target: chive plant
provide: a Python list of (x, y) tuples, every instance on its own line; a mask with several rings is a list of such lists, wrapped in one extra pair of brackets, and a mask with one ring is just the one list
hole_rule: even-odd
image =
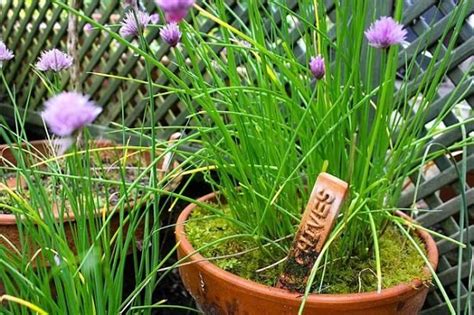
[[(468, 9), (468, 2), (460, 2), (449, 21), (450, 27), (443, 34), (425, 71), (418, 70), (415, 58), (411, 58), (397, 45), (404, 36), (400, 25), (391, 18), (381, 18), (369, 28), (368, 21), (376, 21), (375, 11), (369, 10), (369, 2), (335, 2), (335, 21), (330, 29), (324, 1), (298, 2), (300, 10), (294, 11), (284, 3), (272, 2), (269, 7), (254, 1), (246, 2), (247, 15), (238, 17), (222, 0), (196, 9), (200, 15), (193, 24), (183, 24), (184, 31), (182, 50), (174, 50), (181, 78), (188, 78), (193, 90), (182, 93), (191, 93), (192, 101), (193, 116), (204, 129), (215, 125), (215, 132), (203, 132), (202, 136), (209, 162), (216, 167), (219, 177), (218, 188), (226, 198), (233, 217), (237, 219), (247, 231), (262, 239), (276, 239), (294, 232), (309, 192), (308, 188), (321, 171), (326, 171), (350, 183), (350, 197), (339, 221), (345, 225), (338, 257), (351, 256), (367, 257), (387, 221), (391, 219), (406, 178), (420, 169), (423, 151), (429, 139), (458, 128), (472, 119), (447, 128), (440, 128), (443, 119), (460, 100), (450, 98), (431, 126), (425, 126), (425, 120), (449, 64), (449, 58)], [(204, 18), (219, 24), (219, 30), (210, 35), (197, 32), (196, 27)], [(395, 1), (394, 20), (401, 20), (403, 1)], [(472, 143), (472, 139), (466, 139), (452, 145), (451, 150), (458, 150)], [(299, 26), (292, 30), (284, 17), (289, 15), (298, 21)], [(444, 154), (444, 149), (430, 152), (428, 160)], [(397, 73), (399, 58), (405, 65), (405, 74)], [(305, 53), (297, 55), (297, 44), (306, 47)], [(226, 23), (232, 17), (236, 26)], [(424, 53), (417, 46), (415, 55)], [(444, 42), (448, 42), (446, 51), (442, 51)], [(315, 63), (325, 61), (325, 68)], [(182, 99), (189, 102), (189, 95), (184, 95)], [(401, 75), (399, 87), (396, 78)]]
[[(0, 75), (14, 110), (14, 129), (2, 118), (0, 122), (0, 137), (6, 140), (18, 163), (10, 163), (2, 158), (0, 170), (0, 211), (16, 215), (21, 247), (2, 234), (0, 240), (0, 274), (2, 314), (100, 314), (136, 312), (149, 313), (156, 309), (170, 308), (166, 301), (158, 301), (151, 299), (158, 284), (172, 269), (163, 269), (176, 248), (163, 252), (159, 242), (161, 213), (174, 194), (169, 190), (173, 180), (178, 177), (177, 170), (171, 170), (163, 176), (158, 176), (157, 166), (173, 150), (172, 144), (155, 138), (152, 153), (149, 146), (128, 144), (127, 134), (124, 127), (113, 131), (122, 134), (124, 145), (104, 148), (94, 146), (88, 129), (76, 130), (80, 126), (91, 122), (101, 111), (80, 93), (59, 93), (59, 78), (55, 69), (52, 78), (42, 75), (43, 81), (54, 96), (47, 102), (42, 116), (51, 131), (62, 137), (71, 137), (73, 141), (47, 134), (51, 149), (41, 153), (28, 141), (26, 119), (27, 104), (17, 104), (14, 90), (8, 84), (0, 67)], [(120, 158), (110, 164), (102, 161), (102, 153), (112, 149)], [(10, 176), (16, 177), (18, 185), (11, 188), (2, 180)], [(149, 163), (140, 161), (130, 166), (137, 155), (149, 155)], [(135, 136), (151, 141), (151, 136), (142, 131)], [(129, 179), (130, 167), (137, 169), (135, 178)], [(61, 154), (56, 153), (54, 143), (61, 143)], [(113, 168), (118, 175), (112, 179), (107, 176)], [(58, 62), (58, 58), (49, 58), (51, 68)], [(143, 180), (153, 177), (153, 184), (149, 185)]]
[[(150, 176), (151, 168), (173, 149), (161, 140), (157, 143), (157, 161), (139, 166), (141, 170), (131, 183), (126, 177), (129, 161), (134, 157), (132, 151), (147, 152), (149, 147), (126, 145), (114, 149), (125, 157), (114, 163), (120, 174), (118, 179), (106, 179), (111, 166), (100, 164), (101, 153), (104, 149), (89, 147), (91, 137), (85, 128), (83, 135), (84, 147), (71, 149), (62, 156), (43, 155), (27, 143), (28, 139), (23, 137), (25, 122), (18, 120), (17, 125), (22, 133), (16, 133), (3, 122), (0, 127), (1, 135), (13, 149), (18, 144), (26, 145), (24, 151), (14, 150), (17, 165), (5, 164), (1, 167), (2, 177), (14, 174), (25, 181), (24, 185), (28, 187), (28, 193), (24, 194), (18, 189), (2, 186), (1, 193), (5, 195), (0, 204), (1, 210), (16, 215), (21, 244), (20, 248), (12, 246), (8, 239), (3, 237), (0, 243), (0, 281), (6, 292), (2, 297), (3, 311), (8, 314), (28, 314), (34, 311), (41, 314), (92, 313), (100, 314), (141, 311), (148, 313), (157, 308), (170, 308), (165, 301), (146, 300), (152, 295), (157, 285), (169, 271), (163, 269), (174, 250), (161, 253), (158, 259), (151, 260), (144, 247), (161, 229), (145, 229), (146, 219), (160, 221), (160, 217), (153, 216), (152, 202), (156, 202), (161, 211), (172, 194), (169, 190), (170, 180), (177, 176), (176, 171), (171, 171), (152, 188), (143, 183), (142, 179)], [(119, 199), (114, 198), (110, 191), (119, 192)], [(99, 186), (106, 193), (102, 196), (98, 194)], [(43, 209), (55, 209), (57, 216), (51, 212)], [(44, 184), (44, 178), (49, 178), (48, 185)], [(33, 167), (30, 159), (36, 157)], [(68, 220), (70, 215), (76, 219)], [(159, 244), (157, 251), (163, 248)]]
[[(158, 68), (168, 80), (169, 86), (155, 84), (148, 75), (148, 87), (160, 89), (160, 93), (174, 93), (188, 109), (203, 148), (195, 156), (198, 163), (204, 162), (219, 175), (217, 181), (210, 180), (216, 189), (225, 197), (229, 211), (228, 217), (242, 235), (250, 235), (262, 244), (294, 234), (311, 187), (320, 172), (326, 171), (350, 183), (350, 195), (332, 235), (316, 264), (306, 291), (307, 296), (321, 260), (329, 256), (336, 259), (354, 256), (367, 259), (374, 257), (380, 267), (380, 258), (377, 243), (387, 224), (393, 224), (416, 245), (410, 233), (394, 213), (406, 179), (420, 171), (423, 163), (446, 153), (445, 149), (435, 148), (423, 157), (423, 151), (430, 140), (472, 122), (472, 118), (448, 127), (443, 127), (443, 120), (462, 98), (454, 97), (447, 100), (439, 114), (430, 124), (426, 124), (430, 107), (450, 65), (450, 58), (469, 9), (469, 1), (458, 1), (437, 43), (428, 50), (424, 37), (408, 51), (404, 47), (405, 31), (398, 21), (402, 20), (403, 0), (394, 1), (393, 17), (378, 18), (379, 12), (385, 10), (369, 1), (335, 1), (332, 19), (327, 17), (326, 1), (244, 1), (234, 10), (225, 0), (207, 1), (194, 5), (193, 18), (179, 23), (180, 43), (173, 50), (174, 73), (153, 56), (153, 52), (130, 42), (59, 0), (54, 0), (59, 6), (79, 16), (96, 28), (100, 29), (144, 59), (148, 65)], [(446, 148), (451, 151), (462, 150), (473, 142), (467, 137)], [(217, 27), (208, 32), (200, 33), (200, 26), (215, 23)], [(422, 71), (415, 56), (429, 56)], [(378, 291), (381, 287), (382, 270), (377, 268)], [(143, 83), (137, 80), (104, 74), (114, 78)], [(339, 239), (338, 250), (332, 250), (332, 242)], [(412, 214), (418, 210), (414, 204)]]

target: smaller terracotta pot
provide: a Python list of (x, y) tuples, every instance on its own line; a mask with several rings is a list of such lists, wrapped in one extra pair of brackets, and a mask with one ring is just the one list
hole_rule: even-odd
[[(297, 314), (302, 300), (302, 294), (292, 293), (285, 290), (256, 283), (242, 278), (219, 268), (207, 260), (194, 249), (188, 239), (185, 232), (185, 223), (196, 206), (195, 204), (189, 204), (183, 211), (178, 219), (175, 232), (178, 245), (178, 255), (179, 259), (187, 258), (179, 268), (180, 275), (185, 286), (195, 300), (200, 309), (206, 314), (215, 315), (236, 314), (260, 315)], [(422, 308), (429, 289), (421, 280), (414, 280), (410, 283), (402, 284), (390, 288), (384, 289), (379, 293), (375, 292), (347, 294), (313, 294), (309, 296), (306, 302), (304, 314), (333, 315), (343, 314), (362, 315), (390, 315), (395, 314), (412, 315), (417, 314)], [(436, 269), (438, 261), (438, 252), (435, 241), (426, 231), (416, 230), (417, 234), (426, 246), (428, 257), (432, 267)], [(215, 202), (217, 198), (215, 192), (198, 199), (202, 202)], [(427, 267), (425, 272), (429, 272)]]
[[(40, 161), (43, 161), (53, 156), (51, 144), (48, 140), (41, 140), (37, 141), (32, 141), (29, 145), (25, 143), (21, 148), (4, 145), (0, 145), (0, 167), (6, 167), (18, 164), (12, 150), (25, 150), (27, 145), (29, 150), (32, 154), (25, 156), (27, 165), (34, 165)], [(8, 248), (13, 246), (21, 251), (21, 246), (20, 234), (17, 225), (17, 217), (13, 214), (0, 214), (0, 233), (2, 236), (0, 243)], [(108, 150), (101, 151), (100, 155), (113, 161), (117, 161), (124, 156), (122, 148), (116, 147), (117, 145), (110, 141), (104, 140), (91, 141), (90, 148), (103, 148)], [(73, 232), (77, 230), (74, 213), (70, 212), (64, 214), (63, 220), (64, 222), (64, 232), (70, 248), (75, 252), (77, 252), (74, 245)], [(132, 155), (136, 153), (142, 158), (146, 164), (150, 164), (150, 156), (149, 151), (144, 151), (130, 150), (126, 153)], [(112, 232), (117, 230), (120, 225), (120, 217), (117, 212), (108, 223)], [(136, 240), (142, 240), (144, 232), (142, 224), (134, 231)], [(178, 178), (167, 187), (171, 190), (175, 188), (179, 183), (182, 178)], [(18, 184), (14, 180), (7, 184), (13, 188)], [(59, 215), (53, 205), (54, 218), (59, 219)], [(97, 209), (97, 217), (108, 215)], [(161, 170), (163, 163), (162, 160), (156, 167)], [(174, 161), (172, 167), (176, 168), (180, 165)], [(125, 232), (128, 230), (128, 225), (123, 227)], [(159, 175), (162, 178), (163, 174), (160, 170)], [(129, 201), (130, 207), (135, 205)], [(33, 266), (37, 263), (35, 259)], [(2, 292), (0, 282), (0, 293)]]

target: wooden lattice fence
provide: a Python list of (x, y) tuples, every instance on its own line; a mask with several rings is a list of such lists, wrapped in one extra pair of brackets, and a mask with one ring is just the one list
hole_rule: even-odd
[[(31, 67), (36, 61), (42, 51), (51, 48), (58, 48), (66, 52), (67, 38), (67, 13), (47, 0), (33, 1), (7, 1), (1, 8), (0, 20), (1, 30), (0, 35), (10, 48), (15, 51), (16, 57), (5, 69), (8, 82), (17, 87), (18, 104), (25, 104), (27, 98), (30, 97), (29, 110), (39, 110), (46, 96), (47, 91), (38, 77), (33, 74)], [(143, 102), (146, 88), (136, 84), (132, 84), (118, 80), (113, 80), (91, 74), (91, 72), (97, 72), (123, 76), (130, 76), (140, 79), (145, 79), (144, 62), (125, 47), (113, 41), (111, 37), (104, 32), (98, 30), (84, 31), (84, 21), (79, 21), (79, 63), (81, 67), (79, 82), (82, 90), (87, 93), (105, 109), (98, 122), (103, 124), (110, 121), (120, 120), (121, 114), (119, 104), (123, 101), (125, 105), (125, 116), (134, 118), (127, 121), (127, 125), (140, 125), (142, 116), (135, 114), (135, 108)], [(95, 1), (81, 1), (80, 9), (103, 25), (107, 25), (113, 30), (117, 30), (122, 10), (120, 1)], [(165, 126), (173, 123), (177, 117), (174, 111), (170, 110), (163, 113), (160, 118), (160, 123)], [(151, 42), (158, 37), (158, 29), (153, 27), (146, 37)], [(64, 74), (62, 82), (63, 86), (67, 86), (69, 82), (69, 74)], [(161, 56), (165, 56), (166, 51), (162, 49)], [(150, 5), (149, 10), (154, 6)]]
[[(142, 125), (146, 119), (146, 86), (94, 75), (89, 72), (99, 72), (145, 80), (146, 76), (143, 61), (103, 32), (96, 30), (89, 33), (84, 31), (84, 21), (79, 21), (79, 63), (81, 67), (79, 80), (83, 91), (89, 94), (105, 109), (98, 122), (105, 125), (111, 121), (122, 122), (121, 103), (125, 104), (125, 124), (132, 127)], [(0, 36), (15, 53), (17, 57), (5, 69), (8, 81), (15, 86), (18, 96), (18, 104), (23, 104), (30, 97), (30, 110), (39, 110), (47, 92), (37, 77), (32, 74), (31, 67), (42, 50), (56, 47), (66, 51), (67, 33), (67, 14), (47, 0), (32, 1), (20, 0), (0, 0)], [(408, 96), (414, 97), (421, 82), (424, 70), (445, 30), (458, 2), (453, 0), (405, 0), (405, 7), (402, 21), (409, 32), (408, 42), (399, 53), (400, 74), (404, 72), (405, 59), (416, 59), (417, 75), (410, 78)], [(426, 119), (427, 125), (438, 116), (445, 103), (453, 99), (459, 100), (454, 110), (446, 115), (442, 122), (448, 127), (473, 116), (474, 100), (473, 64), (474, 58), (474, 1), (465, 16), (462, 31), (450, 58), (449, 70)], [(423, 214), (418, 218), (421, 222), (451, 237), (458, 237), (460, 233), (458, 224), (461, 201), (459, 193), (462, 189), (459, 185), (453, 162), (443, 156), (430, 165), (426, 174), (421, 175), (422, 184), (416, 196), (420, 207), (440, 210)], [(123, 11), (119, 0), (98, 1), (98, 0), (81, 1), (81, 10), (101, 23), (116, 31)], [(176, 95), (169, 94), (157, 98), (157, 126), (179, 126), (186, 123), (186, 111)], [(440, 241), (439, 245), (441, 257), (438, 271), (451, 299), (456, 296), (457, 248), (448, 242)], [(469, 227), (462, 232), (473, 246), (474, 239), (474, 148), (469, 147), (467, 163), (468, 169), (468, 184), (465, 188), (470, 215)], [(170, 62), (169, 48), (157, 42), (158, 28), (151, 28), (147, 34), (147, 38), (155, 52), (155, 56), (173, 71), (177, 71), (175, 63)], [(446, 306), (441, 295), (433, 290), (427, 298), (424, 314), (448, 314)], [(305, 63), (306, 57), (298, 26), (296, 25), (289, 30), (296, 56)], [(249, 20), (242, 1), (227, 1), (229, 5), (241, 19), (233, 22), (236, 27)], [(462, 139), (462, 129), (458, 128), (433, 140), (446, 146)], [(292, 16), (286, 16), (270, 1), (267, 9), (274, 10), (273, 22), (279, 25), (287, 25)], [(466, 261), (462, 266), (462, 283), (463, 304), (467, 299), (469, 280), (468, 267), (470, 262)], [(374, 0), (377, 15), (389, 15), (394, 1)], [(211, 20), (198, 19), (201, 31), (210, 33), (216, 26)], [(403, 197), (400, 203), (401, 207), (411, 206), (415, 192), (409, 190)], [(335, 7), (332, 0), (325, 0), (329, 17), (334, 19)], [(168, 80), (155, 69), (156, 83), (162, 85), (168, 84)], [(293, 10), (298, 11), (298, 0), (284, 1)], [(465, 125), (468, 136), (473, 134), (474, 122)], [(149, 4), (146, 9), (156, 10), (152, 1), (143, 1)], [(65, 74), (62, 85), (67, 86), (70, 78)], [(202, 72), (206, 71), (205, 65), (199, 65)], [(7, 100), (1, 98), (2, 92), (0, 87), (0, 103)], [(448, 49), (444, 46), (441, 53), (445, 54)], [(157, 87), (155, 93), (163, 92)]]

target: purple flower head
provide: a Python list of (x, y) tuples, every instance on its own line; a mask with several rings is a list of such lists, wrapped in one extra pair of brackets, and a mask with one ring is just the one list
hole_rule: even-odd
[(164, 11), (167, 21), (171, 23), (173, 22), (177, 23), (184, 19), (190, 9), (194, 4), (195, 0), (155, 0), (156, 4)]
[(374, 22), (365, 32), (365, 35), (370, 45), (377, 48), (386, 48), (390, 46), (402, 43), (406, 38), (407, 32), (402, 25), (397, 22), (390, 17), (385, 17), (385, 16)]
[(88, 23), (86, 24), (85, 24), (83, 29), (85, 33), (90, 34), (93, 30), (94, 29), (92, 25)]
[(13, 52), (7, 48), (5, 44), (1, 41), (0, 42), (0, 64), (5, 61), (11, 60), (14, 56)]
[(160, 32), (160, 34), (163, 40), (168, 44), (173, 47), (177, 46), (181, 38), (182, 33), (180, 31), (176, 23), (168, 23)]
[(150, 22), (154, 24), (156, 24), (160, 21), (160, 17), (159, 14), (155, 13), (151, 15), (150, 18)]
[(315, 57), (312, 57), (309, 64), (309, 66), (311, 71), (316, 79), (319, 80), (323, 78), (325, 74), (325, 65), (324, 58), (323, 58), (319, 55)]
[(139, 35), (139, 32), (144, 30), (150, 22), (151, 18), (149, 14), (140, 10), (131, 10), (126, 13), (126, 15), (121, 24), (122, 24), (120, 31), (121, 36), (124, 37), (130, 36), (134, 37)]
[(45, 108), (41, 115), (51, 131), (58, 136), (64, 137), (72, 135), (77, 130), (82, 128), (86, 125), (92, 123), (102, 111), (102, 108), (96, 106), (94, 102), (89, 100), (89, 97), (76, 92), (64, 92), (51, 98), (45, 104)]
[(36, 64), (36, 68), (42, 71), (51, 71), (58, 72), (62, 70), (67, 69), (72, 66), (73, 62), (73, 58), (67, 54), (57, 49), (50, 49), (52, 50), (42, 52), (41, 56)]

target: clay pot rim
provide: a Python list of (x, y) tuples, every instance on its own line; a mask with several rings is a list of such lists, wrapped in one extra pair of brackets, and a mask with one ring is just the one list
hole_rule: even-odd
[[(186, 259), (197, 264), (207, 272), (243, 290), (253, 291), (258, 296), (270, 295), (274, 298), (282, 299), (292, 303), (296, 299), (301, 299), (303, 295), (299, 293), (292, 293), (282, 289), (263, 285), (240, 277), (216, 266), (205, 258), (193, 248), (186, 235), (185, 230), (185, 224), (192, 211), (198, 206), (195, 204), (189, 204), (178, 217), (175, 230), (176, 238), (180, 248), (184, 252), (186, 256), (191, 255)], [(402, 296), (410, 296), (416, 294), (418, 290), (424, 288), (424, 284), (420, 279), (415, 279), (409, 283), (400, 284), (386, 289), (382, 289), (380, 293), (374, 292), (353, 293), (345, 294), (310, 294), (307, 299), (307, 303), (315, 303), (331, 305), (338, 304), (358, 304), (370, 302), (381, 302), (387, 300), (395, 300)], [(431, 235), (425, 231), (421, 230), (415, 230), (427, 248), (428, 261), (435, 271), (438, 264), (438, 250), (435, 242)], [(198, 199), (199, 202), (207, 202), (216, 198), (219, 193), (213, 192)], [(429, 268), (425, 266), (424, 271), (430, 273)], [(398, 212), (396, 213), (402, 216), (407, 217), (404, 213)]]
[[(0, 226), (11, 225), (17, 225), (17, 215), (13, 214), (0, 214)], [(112, 150), (117, 149), (118, 144), (111, 140), (103, 139), (91, 139), (91, 142), (98, 146), (107, 146)], [(45, 144), (53, 143), (56, 141), (54, 140), (43, 139), (45, 140), (34, 140), (27, 143), (22, 143), (22, 147), (28, 145), (33, 148)], [(73, 212), (67, 212), (69, 213), (64, 213), (63, 218), (64, 222), (75, 221), (75, 216)], [(0, 158), (4, 151), (12, 148), (7, 144), (3, 144), (5, 145), (0, 145)], [(179, 167), (179, 163), (177, 161), (173, 161), (173, 168)], [(97, 212), (97, 216), (102, 215), (100, 208)], [(14, 148), (20, 148), (19, 147), (16, 143)], [(57, 220), (59, 217), (58, 215), (54, 215)], [(105, 214), (110, 215), (111, 211)], [(178, 177), (178, 183), (180, 180)], [(147, 151), (142, 151), (145, 153)]]

